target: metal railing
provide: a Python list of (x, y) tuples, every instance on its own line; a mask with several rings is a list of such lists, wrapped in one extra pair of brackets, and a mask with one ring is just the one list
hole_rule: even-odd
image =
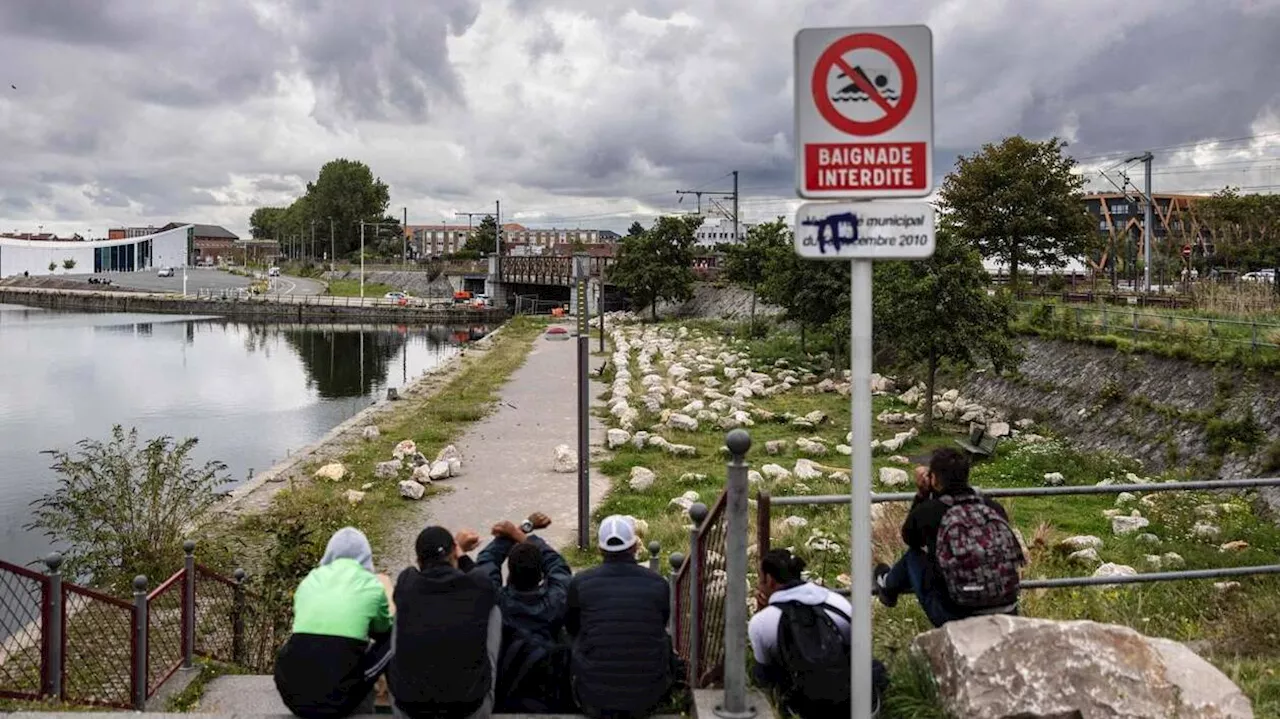
[[(1280, 478), (1253, 478), (1232, 480), (1045, 487), (978, 488), (982, 495), (995, 498), (1065, 496), (1130, 493), (1139, 494), (1188, 491), (1216, 491), (1280, 487)], [(1207, 579), (1280, 573), (1280, 565), (1258, 565), (1249, 567), (1232, 567), (1148, 573), (1110, 577), (1067, 577), (1022, 580), (1022, 589), (1045, 589)], [(773, 506), (832, 505), (849, 505), (851, 495), (823, 495), (771, 497), (767, 491), (760, 490), (757, 500), (757, 545), (761, 556), (768, 551), (771, 544), (770, 530)], [(911, 502), (915, 493), (872, 493), (872, 504)], [(848, 595), (848, 590), (837, 590), (841, 593)]]
[[(62, 557), (55, 552), (44, 559), (45, 574), (0, 560), (0, 628), (6, 634), (0, 648), (0, 697), (34, 700), (49, 698), (69, 703), (139, 710), (180, 667), (190, 667), (196, 654), (235, 663), (259, 671), (269, 671), (275, 651), (276, 632), (270, 631), (271, 622), (252, 622), (244, 587), (244, 571), (237, 569), (234, 580), (223, 577), (194, 562), (194, 542), (184, 542), (184, 567), (149, 592), (145, 575), (134, 578), (132, 600), (121, 599), (90, 588), (63, 581), (61, 573)], [(252, 652), (246, 644), (246, 633), (252, 630), (256, 646)]]
[[(1267, 340), (1271, 337), (1280, 337), (1280, 324), (1246, 320), (1207, 318), (1140, 311), (1137, 307), (1123, 309), (1104, 304), (1091, 307), (1033, 302), (1016, 302), (1016, 306), (1025, 309), (1021, 317), (1034, 327), (1051, 327), (1060, 326), (1064, 329), (1098, 335), (1128, 333), (1136, 339), (1143, 335), (1182, 341), (1198, 339), (1206, 342), (1250, 347), (1255, 353), (1260, 349), (1280, 349), (1280, 345)], [(1189, 326), (1204, 326), (1207, 331), (1202, 335), (1189, 335), (1178, 330)]]

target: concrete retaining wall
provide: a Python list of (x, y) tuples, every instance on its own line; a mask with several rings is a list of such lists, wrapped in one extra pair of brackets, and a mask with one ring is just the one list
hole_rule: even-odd
[(212, 315), (257, 322), (387, 322), (429, 324), (497, 324), (506, 319), (506, 311), (499, 309), (480, 309), (466, 306), (434, 309), (390, 304), (359, 306), (330, 305), (328, 297), (299, 297), (295, 300), (279, 301), (261, 299), (245, 300), (194, 299), (166, 295), (66, 290), (45, 290), (26, 288), (0, 288), (0, 303), (22, 305), (64, 310), (129, 312), (195, 315)]

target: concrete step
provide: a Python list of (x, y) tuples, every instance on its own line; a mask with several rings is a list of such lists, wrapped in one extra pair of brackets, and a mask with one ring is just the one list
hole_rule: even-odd
[[(267, 675), (226, 675), (214, 679), (207, 686), (203, 697), (194, 712), (202, 715), (272, 717), (288, 717), (292, 716), (279, 697), (272, 677)], [(494, 714), (494, 719), (556, 719), (568, 719), (581, 715), (554, 715)], [(379, 716), (389, 716), (389, 708), (380, 708)], [(670, 717), (656, 717), (653, 719), (680, 719), (671, 715)]]

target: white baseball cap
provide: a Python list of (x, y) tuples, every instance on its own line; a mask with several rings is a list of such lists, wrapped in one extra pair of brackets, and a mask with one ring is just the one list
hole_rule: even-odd
[(620, 515), (613, 515), (606, 518), (601, 522), (598, 535), (598, 545), (600, 549), (610, 552), (617, 552), (627, 550), (636, 544), (637, 538), (634, 521), (630, 516)]

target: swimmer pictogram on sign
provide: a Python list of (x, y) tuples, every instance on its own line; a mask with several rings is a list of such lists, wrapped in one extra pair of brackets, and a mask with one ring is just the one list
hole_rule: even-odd
[(802, 30), (796, 40), (797, 186), (801, 197), (906, 197), (927, 195), (932, 189), (932, 36), (926, 26), (863, 29), (851, 28), (819, 28)]

